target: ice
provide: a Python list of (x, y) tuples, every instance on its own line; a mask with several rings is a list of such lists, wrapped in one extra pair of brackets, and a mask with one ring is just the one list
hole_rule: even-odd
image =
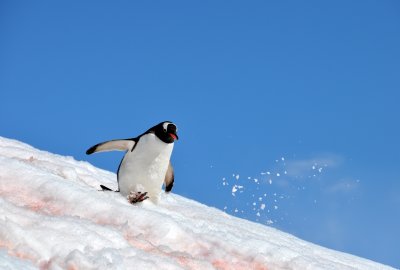
[[(162, 194), (158, 205), (148, 201), (134, 205), (129, 204), (126, 199), (118, 193), (98, 191), (100, 183), (115, 189), (116, 185), (116, 174), (96, 168), (88, 163), (38, 150), (20, 142), (0, 137), (0, 269), (263, 269), (393, 269), (359, 257), (327, 249), (307, 242), (273, 228), (231, 216), (222, 211), (174, 194)], [(276, 220), (268, 219), (265, 224), (273, 224)], [(259, 209), (264, 210), (266, 205), (261, 203)], [(236, 191), (245, 187), (236, 185)], [(237, 208), (233, 211), (244, 211)]]
[(0, 269), (5, 270), (23, 269), (30, 270), (35, 270), (40, 269), (36, 266), (30, 261), (23, 258), (20, 258), (15, 256), (9, 255), (5, 249), (0, 249)]

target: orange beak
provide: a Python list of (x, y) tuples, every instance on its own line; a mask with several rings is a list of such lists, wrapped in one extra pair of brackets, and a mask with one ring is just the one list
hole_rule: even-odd
[(171, 133), (169, 134), (174, 140), (178, 140), (178, 139), (177, 135)]

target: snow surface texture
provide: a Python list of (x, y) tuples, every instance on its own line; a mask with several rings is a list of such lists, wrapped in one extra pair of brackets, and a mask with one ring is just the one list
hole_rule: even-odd
[(20, 142), (0, 137), (0, 269), (262, 269), (393, 269), (383, 265), (351, 255), (327, 249), (304, 241), (275, 229), (231, 216), (221, 211), (174, 194), (163, 194), (157, 206), (149, 201), (132, 206), (119, 193), (98, 191), (100, 183), (116, 188), (116, 178), (115, 174), (96, 168), (88, 163), (38, 150)]

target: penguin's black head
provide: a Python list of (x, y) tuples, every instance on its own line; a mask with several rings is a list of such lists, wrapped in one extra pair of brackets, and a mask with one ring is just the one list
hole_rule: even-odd
[(178, 130), (175, 124), (169, 121), (164, 121), (154, 127), (153, 130), (156, 136), (162, 141), (166, 143), (174, 143), (175, 140), (178, 140), (177, 130)]

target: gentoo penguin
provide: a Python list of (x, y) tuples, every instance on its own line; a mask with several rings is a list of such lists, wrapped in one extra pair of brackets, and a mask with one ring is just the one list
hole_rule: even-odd
[[(174, 172), (170, 160), (175, 140), (178, 140), (177, 129), (176, 125), (169, 121), (165, 121), (156, 125), (137, 137), (133, 138), (107, 141), (94, 145), (85, 152), (89, 155), (96, 152), (110, 151), (115, 150), (126, 151), (126, 152), (119, 166), (117, 174), (118, 190), (123, 196), (127, 196), (128, 200), (132, 203), (140, 202), (148, 198), (156, 203), (162, 190), (163, 183), (165, 183), (165, 192), (171, 191), (174, 181)], [(109, 188), (101, 185), (102, 190), (112, 190)]]

